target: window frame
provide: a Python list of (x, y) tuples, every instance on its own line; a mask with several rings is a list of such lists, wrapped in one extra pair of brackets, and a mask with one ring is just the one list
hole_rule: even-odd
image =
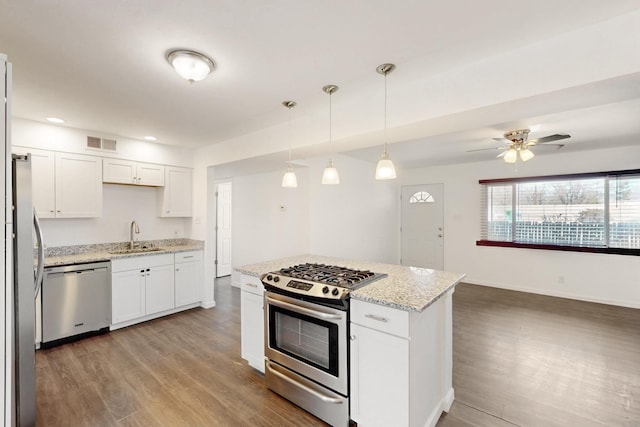
[[(559, 245), (536, 243), (523, 243), (511, 241), (499, 241), (478, 239), (475, 244), (478, 246), (486, 246), (520, 248), (565, 251), (595, 253), (640, 256), (640, 248), (625, 248), (599, 247)], [(512, 184), (532, 182), (585, 179), (592, 178), (609, 178), (617, 176), (640, 175), (640, 169), (629, 169), (631, 170), (610, 171), (570, 174), (539, 176), (490, 179), (483, 179), (479, 180), (479, 185), (504, 184)], [(610, 209), (608, 201), (609, 193), (609, 189), (608, 180), (605, 180), (605, 229), (607, 246), (609, 243), (609, 219)], [(515, 228), (516, 221), (514, 220), (512, 224), (512, 240), (515, 240)], [(513, 211), (514, 219), (517, 215), (515, 207), (515, 197), (514, 198), (514, 207)], [(514, 184), (513, 188), (515, 193), (516, 186)]]

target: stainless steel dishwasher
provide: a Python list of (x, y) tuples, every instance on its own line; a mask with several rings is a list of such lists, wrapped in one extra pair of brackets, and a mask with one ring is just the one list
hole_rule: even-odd
[(42, 288), (42, 347), (46, 348), (90, 335), (107, 331), (111, 322), (111, 273), (110, 262), (79, 264), (46, 268)]

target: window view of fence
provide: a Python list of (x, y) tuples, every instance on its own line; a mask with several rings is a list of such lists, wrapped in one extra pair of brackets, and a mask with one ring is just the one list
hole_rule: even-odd
[(640, 249), (640, 175), (610, 175), (598, 177), (587, 177), (546, 180), (518, 181), (483, 184), (481, 239), (490, 241), (580, 247)]

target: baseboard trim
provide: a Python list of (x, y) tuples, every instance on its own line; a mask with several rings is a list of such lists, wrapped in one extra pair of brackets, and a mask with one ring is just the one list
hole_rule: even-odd
[(595, 303), (610, 305), (629, 308), (640, 309), (640, 303), (633, 303), (595, 298), (587, 297), (568, 293), (543, 290), (511, 285), (479, 280), (465, 280), (462, 282), (476, 285), (490, 287), (501, 289), (510, 290), (547, 296), (562, 298)]
[(450, 389), (445, 395), (442, 400), (442, 404), (441, 405), (442, 411), (448, 413), (455, 399), (455, 395), (453, 387), (450, 388)]

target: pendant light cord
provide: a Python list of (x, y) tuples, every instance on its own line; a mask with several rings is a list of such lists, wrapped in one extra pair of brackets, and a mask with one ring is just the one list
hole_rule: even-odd
[(332, 90), (329, 94), (330, 102), (330, 107), (329, 111), (330, 115), (329, 119), (330, 123), (329, 130), (329, 134), (330, 140), (329, 138), (330, 152), (330, 160), (332, 157), (332, 108), (332, 95), (333, 91)]
[(386, 157), (387, 153), (387, 76), (388, 72), (384, 72), (384, 84), (385, 88), (384, 97), (384, 154)]
[(291, 106), (288, 106), (288, 118), (289, 124), (288, 122), (289, 142), (288, 165), (289, 169), (291, 166), (291, 154), (292, 148), (291, 119)]

